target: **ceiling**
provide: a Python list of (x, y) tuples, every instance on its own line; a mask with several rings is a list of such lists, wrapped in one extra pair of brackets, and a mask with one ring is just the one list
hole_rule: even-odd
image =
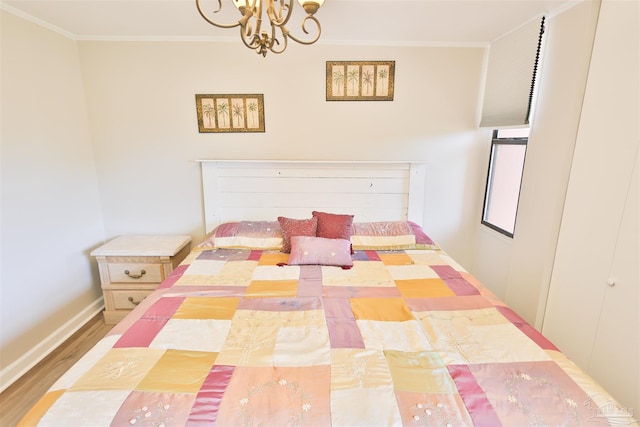
[[(322, 26), (322, 35), (318, 43), (336, 44), (417, 46), (426, 45), (485, 45), (539, 16), (563, 10), (584, 0), (330, 0), (326, 0), (316, 15)], [(2, 8), (79, 40), (238, 40), (238, 29), (221, 29), (207, 24), (198, 13), (194, 0), (1, 0)], [(287, 26), (292, 34), (300, 38), (304, 36), (300, 24), (303, 14), (301, 7), (294, 1), (295, 14)], [(239, 15), (230, 0), (222, 0), (223, 6), (219, 21), (228, 23), (236, 20)], [(204, 5), (205, 10), (217, 9), (217, 0), (208, 0)]]

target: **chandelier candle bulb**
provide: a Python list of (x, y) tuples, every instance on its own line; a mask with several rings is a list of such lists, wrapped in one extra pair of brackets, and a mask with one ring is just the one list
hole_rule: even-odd
[(305, 0), (298, 0), (299, 4), (303, 7), (306, 12), (311, 15), (315, 14), (319, 8), (320, 7), (321, 7), (324, 2), (324, 0), (311, 1)]

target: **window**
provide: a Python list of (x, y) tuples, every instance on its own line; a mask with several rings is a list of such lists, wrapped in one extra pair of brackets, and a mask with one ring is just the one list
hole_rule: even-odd
[(482, 223), (495, 230), (510, 237), (514, 236), (515, 224), (529, 132), (529, 128), (521, 128), (517, 129), (510, 129), (494, 130), (491, 148), (482, 219)]
[[(539, 24), (533, 21), (492, 43), (489, 52), (482, 118), (480, 126), (489, 128), (524, 126), (528, 124), (533, 113), (537, 92), (539, 64), (543, 47), (543, 36), (545, 32), (545, 17), (543, 16)], [(494, 130), (492, 139), (482, 218), (482, 224), (512, 238), (514, 234), (522, 177), (529, 134), (529, 127)]]

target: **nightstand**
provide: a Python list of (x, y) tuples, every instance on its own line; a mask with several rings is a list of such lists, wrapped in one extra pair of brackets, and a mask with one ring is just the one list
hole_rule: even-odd
[(116, 323), (120, 321), (161, 283), (186, 256), (190, 250), (191, 237), (186, 235), (124, 235), (111, 240), (90, 253), (97, 259), (105, 305), (104, 317), (105, 323)]

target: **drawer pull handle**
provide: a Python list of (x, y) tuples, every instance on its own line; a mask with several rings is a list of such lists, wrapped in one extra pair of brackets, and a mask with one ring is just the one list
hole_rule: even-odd
[(142, 276), (146, 274), (146, 272), (143, 268), (140, 273), (139, 275), (133, 274), (131, 274), (129, 270), (125, 270), (124, 273), (129, 277), (133, 279), (138, 279), (142, 277)]
[(138, 301), (134, 301), (133, 297), (129, 296), (131, 297), (128, 297), (128, 301), (134, 305), (136, 305), (136, 306), (142, 302), (142, 300)]

